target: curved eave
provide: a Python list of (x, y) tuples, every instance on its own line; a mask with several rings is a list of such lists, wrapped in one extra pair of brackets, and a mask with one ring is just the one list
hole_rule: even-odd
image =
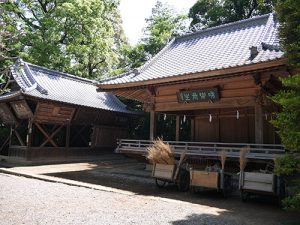
[(0, 102), (6, 101), (10, 100), (19, 99), (22, 95), (21, 91), (14, 91), (16, 92), (11, 92), (1, 95), (0, 96)]
[(232, 75), (257, 71), (265, 70), (276, 67), (285, 66), (287, 63), (287, 58), (281, 58), (279, 59), (273, 60), (265, 62), (258, 63), (241, 66), (231, 67), (223, 69), (207, 71), (203, 72), (186, 74), (182, 74), (170, 77), (161, 78), (141, 81), (124, 83), (112, 84), (97, 84), (98, 88), (98, 91), (109, 91), (130, 88), (142, 88), (146, 86), (169, 83), (177, 82), (182, 81), (182, 82), (190, 80), (201, 79), (215, 79), (223, 77), (228, 75)]

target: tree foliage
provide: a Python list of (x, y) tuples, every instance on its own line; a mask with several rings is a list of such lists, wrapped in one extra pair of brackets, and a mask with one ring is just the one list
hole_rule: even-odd
[(189, 12), (189, 16), (192, 20), (191, 23), (191, 27), (197, 24), (200, 28), (216, 26), (219, 25), (244, 19), (250, 18), (254, 16), (269, 13), (273, 11), (276, 0), (250, 0), (252, 1), (244, 0), (198, 0), (191, 8)]
[[(22, 34), (22, 33), (18, 32), (16, 28), (17, 26), (16, 21), (11, 17), (3, 17), (4, 13), (3, 3), (0, 3), (0, 74), (11, 62), (11, 60), (14, 60), (16, 55), (17, 55), (21, 48), (21, 46), (19, 40)], [(0, 78), (0, 83), (4, 81), (1, 76)]]
[(80, 76), (92, 78), (107, 74), (115, 65), (119, 58), (118, 47), (124, 43), (124, 38), (120, 24), (121, 20), (117, 7), (119, 3), (114, 0), (91, 0), (87, 1), (81, 0), (50, 0), (45, 1), (41, 0), (20, 0), (18, 1), (8, 1), (0, 5), (3, 11), (0, 17), (11, 30), (13, 35), (17, 33), (22, 33), (19, 43), (22, 47), (15, 55), (23, 57), (27, 61), (50, 68), (75, 74)]
[[(300, 151), (300, 74), (298, 74), (282, 79), (285, 89), (279, 92), (273, 99), (276, 103), (282, 106), (282, 112), (278, 113), (275, 120), (273, 122), (275, 126), (279, 129), (279, 133), (283, 143), (284, 143), (289, 150)], [(292, 67), (300, 67), (300, 0), (279, 0), (277, 7), (278, 19), (281, 24), (279, 32), (283, 47)]]
[[(277, 113), (273, 123), (279, 130), (279, 134), (283, 143), (294, 155), (286, 156), (280, 159), (277, 159), (277, 164), (275, 170), (280, 172), (282, 174), (291, 175), (300, 174), (300, 159), (299, 155), (300, 149), (300, 72), (298, 74), (282, 79), (284, 89), (274, 96), (272, 99), (282, 107), (282, 112)], [(279, 21), (281, 25), (279, 28), (279, 32), (282, 46), (285, 50), (286, 56), (289, 60), (290, 67), (300, 67), (300, 0), (279, 0), (276, 9)], [(298, 182), (294, 196), (287, 197), (283, 202), (283, 204), (286, 209), (300, 210), (300, 183)]]
[(159, 1), (157, 1), (153, 9), (150, 17), (146, 19), (146, 26), (144, 29), (143, 37), (137, 45), (133, 47), (127, 46), (127, 48), (123, 49), (125, 57), (126, 55), (125, 64), (128, 69), (138, 67), (161, 50), (171, 38), (175, 37), (187, 31), (187, 16), (178, 14), (172, 9), (167, 5), (163, 4)]

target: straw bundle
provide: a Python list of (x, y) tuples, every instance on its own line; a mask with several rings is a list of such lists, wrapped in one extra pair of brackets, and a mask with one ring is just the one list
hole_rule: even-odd
[(220, 153), (220, 158), (222, 169), (223, 171), (225, 169), (225, 165), (227, 154), (226, 156), (226, 151), (224, 150), (223, 149)]
[(165, 143), (160, 139), (158, 137), (158, 139), (154, 141), (153, 145), (148, 148), (147, 147), (148, 154), (147, 158), (154, 163), (167, 164), (173, 165), (175, 164), (175, 160), (170, 146), (169, 144)]
[(240, 171), (244, 171), (245, 167), (246, 167), (247, 161), (246, 155), (248, 150), (247, 148), (241, 148), (240, 153), (240, 159), (239, 157), (240, 165)]

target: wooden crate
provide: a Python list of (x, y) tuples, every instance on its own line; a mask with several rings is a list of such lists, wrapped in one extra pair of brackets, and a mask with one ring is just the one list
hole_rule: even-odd
[(251, 172), (244, 172), (242, 189), (249, 190), (257, 191), (270, 192), (274, 192), (274, 187), (275, 187), (274, 183), (275, 179), (274, 174), (267, 174)]
[(154, 164), (152, 174), (153, 177), (158, 178), (169, 180), (173, 180), (173, 176), (175, 171), (175, 165), (159, 164)]
[(191, 186), (195, 186), (202, 187), (218, 189), (219, 172), (210, 172), (195, 170), (191, 170), (190, 173), (190, 181)]

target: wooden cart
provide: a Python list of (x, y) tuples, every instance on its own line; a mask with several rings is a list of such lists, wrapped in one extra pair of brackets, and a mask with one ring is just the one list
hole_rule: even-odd
[(285, 187), (284, 180), (279, 176), (274, 175), (276, 174), (271, 173), (269, 174), (257, 172), (240, 172), (239, 181), (239, 188), (241, 192), (241, 197), (243, 201), (246, 201), (251, 194), (272, 195), (278, 198), (279, 202), (279, 204), (284, 197), (285, 195)]
[(153, 167), (152, 173), (152, 177), (156, 178), (155, 179), (156, 185), (161, 188), (166, 186), (169, 183), (175, 183), (180, 191), (186, 191), (189, 189), (190, 179), (188, 168), (188, 164), (184, 161), (184, 155), (182, 155), (180, 159), (177, 164), (178, 165), (172, 165), (155, 163)]
[(226, 175), (222, 169), (217, 172), (211, 172), (200, 170), (192, 169), (191, 167), (190, 172), (190, 186), (193, 192), (197, 192), (195, 191), (200, 188), (203, 189), (214, 189), (222, 193), (224, 197), (228, 196), (232, 190), (232, 182), (231, 175), (227, 174)]

